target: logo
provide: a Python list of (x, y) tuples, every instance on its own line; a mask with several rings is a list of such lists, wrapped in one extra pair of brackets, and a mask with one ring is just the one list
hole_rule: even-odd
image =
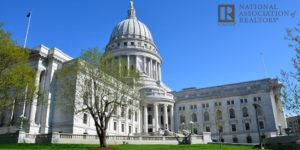
[(235, 9), (234, 5), (218, 5), (218, 22), (221, 23), (234, 23), (235, 21)]

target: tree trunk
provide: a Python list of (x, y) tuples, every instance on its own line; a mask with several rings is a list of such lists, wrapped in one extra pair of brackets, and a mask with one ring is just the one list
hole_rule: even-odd
[(106, 130), (101, 130), (100, 139), (100, 147), (107, 147), (106, 138)]

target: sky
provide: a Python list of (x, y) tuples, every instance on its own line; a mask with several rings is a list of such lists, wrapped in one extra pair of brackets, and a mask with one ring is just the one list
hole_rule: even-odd
[[(288, 45), (289, 41), (284, 40), (286, 28), (293, 28), (300, 20), (300, 0), (294, 0), (213, 0), (138, 0), (133, 0), (137, 18), (149, 28), (152, 34), (154, 41), (163, 60), (162, 67), (162, 79), (165, 84), (175, 91), (190, 87), (200, 88), (248, 81), (262, 79), (266, 77), (272, 78), (281, 77), (280, 73), (281, 69), (292, 70), (291, 58), (296, 54)], [(28, 21), (27, 14), (32, 8), (32, 17), (28, 36), (27, 47), (31, 48), (42, 44), (50, 48), (56, 47), (74, 58), (78, 57), (82, 49), (97, 47), (102, 50), (109, 41), (110, 34), (115, 26), (127, 17), (127, 11), (130, 5), (129, 0), (35, 0), (1, 0), (0, 9), (0, 21), (4, 22), (4, 29), (12, 33), (12, 37), (17, 40), (23, 46)], [(238, 19), (241, 10), (240, 5), (259, 4), (276, 5), (277, 10), (296, 12), (294, 16), (280, 16), (275, 23), (240, 23)], [(218, 6), (222, 4), (233, 4), (235, 8), (235, 24), (218, 23)], [(262, 58), (265, 64), (267, 74), (264, 73)]]

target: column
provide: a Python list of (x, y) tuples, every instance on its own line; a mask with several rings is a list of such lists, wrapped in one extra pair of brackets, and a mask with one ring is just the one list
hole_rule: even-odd
[(144, 72), (146, 73), (147, 72), (146, 69), (147, 63), (146, 65), (147, 61), (146, 63), (146, 57), (143, 57), (144, 62), (143, 60), (144, 65), (143, 69), (144, 67)]
[(124, 130), (124, 132), (127, 136), (129, 132), (128, 118), (129, 113), (129, 109), (128, 106), (125, 110), (124, 116), (125, 118), (125, 123), (124, 127), (125, 125)]
[(159, 80), (159, 63), (157, 61), (156, 66), (156, 79)]
[[(135, 70), (138, 71), (138, 60), (137, 62), (138, 56), (136, 54), (135, 59)], [(140, 71), (142, 71), (141, 69)]]
[(157, 78), (157, 61), (154, 62), (154, 68), (153, 66), (154, 70), (153, 71), (155, 81)]
[(138, 109), (138, 118), (136, 119), (138, 119), (137, 123), (138, 127), (138, 133), (142, 133), (141, 128), (142, 130), (141, 125), (142, 127), (141, 114), (141, 109), (142, 108)]
[(165, 104), (164, 105), (164, 129), (168, 129), (168, 117), (167, 106), (169, 105)]
[(158, 65), (159, 75), (159, 79), (161, 82), (161, 64)]
[(130, 57), (131, 56), (127, 55), (127, 68), (128, 74), (129, 76), (129, 72), (130, 68), (129, 70), (130, 66)]
[(151, 73), (150, 69), (151, 71), (150, 64), (151, 59), (149, 57), (148, 68), (148, 75), (149, 79), (151, 74), (150, 71)]
[[(36, 95), (34, 95), (33, 100), (31, 103), (30, 114), (30, 119), (29, 117), (30, 122), (28, 123), (33, 124), (31, 123), (35, 124), (35, 120), (37, 107), (37, 100), (38, 96)], [(41, 70), (38, 70), (37, 73), (35, 81), (35, 86), (37, 87), (36, 92), (38, 92), (40, 79), (41, 74)]]
[(173, 111), (174, 107), (173, 106), (175, 105), (171, 105), (170, 112), (171, 122), (170, 123), (171, 129), (170, 127), (171, 131), (174, 131), (174, 118), (173, 113), (174, 109)]
[(122, 107), (118, 106), (117, 111), (117, 116), (120, 116), (116, 118), (118, 118), (117, 127), (117, 132), (120, 133), (122, 132), (122, 128), (121, 125), (122, 127), (121, 120), (121, 108)]
[(148, 111), (147, 107), (147, 103), (144, 107), (144, 133), (148, 133), (148, 112), (146, 111)]
[(155, 128), (154, 132), (158, 132), (158, 104), (156, 103), (154, 103), (154, 113), (155, 121), (154, 128)]
[(150, 59), (150, 78), (153, 78), (153, 66), (152, 59)]

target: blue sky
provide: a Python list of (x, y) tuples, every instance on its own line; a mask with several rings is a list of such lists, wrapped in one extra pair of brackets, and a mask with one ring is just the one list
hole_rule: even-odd
[[(277, 23), (251, 23), (246, 24), (238, 23), (231, 25), (223, 26), (218, 23), (218, 4), (235, 4), (237, 12), (239, 4), (249, 4), (249, 0), (218, 0), (212, 1), (188, 0), (184, 1), (180, 0), (135, 0), (134, 3), (138, 19), (147, 25), (151, 32), (159, 52), (163, 59), (162, 70), (162, 80), (173, 90), (177, 91), (183, 88), (191, 87), (195, 87), (199, 88), (233, 83), (261, 79), (265, 77), (262, 63), (260, 53), (263, 53), (268, 76), (273, 78), (280, 77), (280, 69), (289, 70), (293, 68), (290, 61), (295, 52), (288, 47), (288, 41), (284, 41), (285, 31), (286, 27), (294, 27), (300, 20), (300, 0), (263, 0), (251, 1), (251, 4), (275, 4), (281, 10), (296, 11), (295, 17), (280, 17)], [(96, 47), (103, 49), (108, 42), (111, 33), (114, 27), (121, 21), (126, 18), (129, 5), (129, 0), (108, 0), (104, 1), (96, 0), (51, 0), (46, 1), (36, 0), (2, 0), (0, 7), (0, 21), (4, 21), (5, 25), (4, 28), (12, 33), (14, 39), (18, 39), (23, 46), (27, 24), (26, 14), (32, 9), (32, 19), (28, 39), (28, 47), (33, 47), (42, 44), (48, 47), (56, 47), (73, 57), (78, 57), (82, 49)]]

